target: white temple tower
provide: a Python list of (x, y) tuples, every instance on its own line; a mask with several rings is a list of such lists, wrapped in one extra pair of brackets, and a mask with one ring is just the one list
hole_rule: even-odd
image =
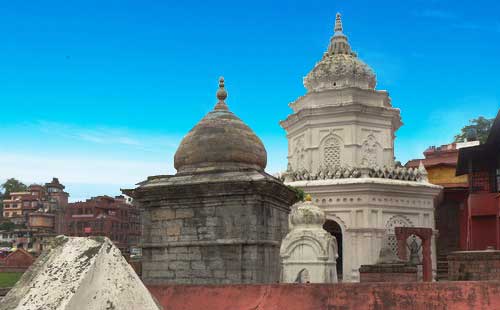
[[(409, 169), (394, 166), (394, 145), (395, 133), (402, 124), (399, 109), (393, 107), (387, 91), (375, 90), (376, 76), (372, 69), (357, 57), (344, 34), (340, 14), (336, 15), (335, 29), (327, 51), (303, 81), (308, 93), (289, 104), (294, 112), (279, 124), (287, 131), (288, 147), (288, 169), (284, 176), (286, 184), (301, 188), (313, 196), (313, 201), (325, 211), (328, 220), (325, 226), (337, 239), (339, 246), (339, 271), (344, 281), (351, 282), (359, 281), (359, 265), (372, 264), (377, 260), (383, 235), (387, 232), (396, 251), (396, 242), (393, 233), (394, 227), (407, 226), (435, 228), (434, 217), (434, 201), (441, 188), (427, 182), (427, 174), (423, 166), (417, 169)], [(435, 266), (435, 252), (433, 247), (433, 260)]]

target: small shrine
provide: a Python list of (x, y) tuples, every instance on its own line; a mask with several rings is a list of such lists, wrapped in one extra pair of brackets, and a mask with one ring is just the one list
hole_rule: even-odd
[(218, 101), (214, 108), (184, 137), (175, 155), (174, 162), (177, 174), (150, 177), (136, 188), (124, 191), (143, 210), (141, 215), (143, 227), (142, 245), (143, 253), (142, 278), (146, 284), (183, 284), (277, 283), (280, 279), (280, 245), (288, 230), (288, 215), (291, 207), (297, 200), (296, 193), (276, 178), (266, 173), (267, 154), (262, 142), (249, 127), (230, 111), (225, 101), (228, 96), (221, 77), (217, 94)]
[(381, 249), (383, 236), (388, 235), (389, 247), (397, 254), (398, 244), (395, 233), (395, 227), (420, 227), (432, 229), (430, 244), (433, 275), (436, 269), (434, 202), (443, 187), (429, 184), (426, 168), (421, 164), (415, 168), (405, 168), (395, 160), (394, 146), (397, 131), (402, 125), (399, 109), (393, 106), (388, 91), (375, 89), (377, 80), (374, 70), (359, 58), (353, 50), (345, 33), (341, 16), (337, 14), (333, 33), (326, 51), (310, 72), (303, 78), (307, 93), (288, 105), (294, 111), (280, 123), (287, 134), (288, 144), (288, 169), (281, 176), (287, 185), (299, 188), (310, 194), (315, 204), (325, 212), (326, 218), (325, 229), (337, 238), (339, 255), (337, 274), (344, 282), (358, 282), (360, 278), (359, 269), (361, 265), (371, 265), (376, 263)]
[(322, 228), (326, 219), (323, 211), (312, 203), (311, 196), (307, 195), (305, 202), (301, 202), (296, 205), (290, 215), (291, 230), (282, 242), (280, 254), (282, 261), (282, 282), (287, 283), (332, 283), (337, 282), (336, 261), (338, 256), (337, 251), (337, 243), (335, 237)]

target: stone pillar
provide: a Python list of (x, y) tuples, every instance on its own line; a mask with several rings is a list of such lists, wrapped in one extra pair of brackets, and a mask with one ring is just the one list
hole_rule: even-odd
[(422, 243), (423, 250), (422, 248), (423, 260), (422, 262), (423, 266), (423, 281), (426, 282), (432, 282), (432, 271), (431, 250), (431, 239), (427, 238), (422, 240), (423, 245)]
[(406, 239), (412, 235), (415, 235), (421, 238), (422, 242), (423, 260), (423, 281), (427, 282), (431, 282), (433, 280), (432, 265), (432, 254), (431, 249), (432, 243), (433, 231), (431, 228), (413, 227), (396, 227), (395, 230), (396, 237), (398, 241), (398, 254), (400, 259), (407, 261)]

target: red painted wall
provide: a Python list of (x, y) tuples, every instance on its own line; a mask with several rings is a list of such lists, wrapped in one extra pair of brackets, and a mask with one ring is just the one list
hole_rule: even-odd
[(328, 285), (324, 284), (317, 284), (297, 285), (293, 284), (263, 285), (192, 286), (188, 285), (153, 286), (147, 287), (163, 307), (163, 310), (289, 310), (417, 310), (443, 310), (447, 309), (460, 310), (500, 310), (500, 281), (489, 282), (445, 282), (423, 283), (368, 283)]
[(496, 248), (496, 220), (495, 216), (482, 216), (480, 217), (473, 217), (471, 224), (471, 234), (472, 238), (471, 250), (485, 250), (489, 246)]

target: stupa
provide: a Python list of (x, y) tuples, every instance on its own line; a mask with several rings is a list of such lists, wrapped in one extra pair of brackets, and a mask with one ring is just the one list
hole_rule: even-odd
[(217, 94), (218, 101), (214, 108), (184, 137), (175, 155), (174, 162), (177, 174), (150, 177), (133, 190), (124, 190), (142, 210), (143, 232), (141, 246), (143, 250), (143, 281), (148, 284), (184, 283), (193, 284), (251, 283), (274, 283), (280, 280), (280, 245), (288, 230), (288, 214), (291, 206), (296, 200), (296, 194), (278, 179), (266, 173), (267, 154), (262, 142), (249, 127), (230, 111), (225, 101), (228, 96), (221, 77)]
[[(324, 210), (327, 220), (324, 227), (337, 238), (339, 253), (337, 264), (339, 277), (348, 282), (359, 282), (359, 266), (377, 263), (382, 237), (388, 233), (391, 247), (396, 252), (397, 244), (393, 227), (401, 226), (435, 228), (434, 217), (434, 200), (442, 188), (428, 183), (426, 171), (422, 164), (418, 169), (407, 169), (395, 163), (394, 154), (395, 133), (402, 124), (399, 109), (393, 107), (388, 92), (376, 89), (376, 76), (373, 70), (359, 58), (352, 49), (344, 32), (340, 14), (337, 13), (333, 35), (327, 50), (321, 59), (303, 80), (307, 93), (290, 104), (293, 111), (280, 125), (286, 130), (288, 142), (288, 169), (282, 176), (286, 184), (301, 188), (312, 195), (314, 203)], [(433, 250), (434, 264), (435, 270), (435, 250)]]

